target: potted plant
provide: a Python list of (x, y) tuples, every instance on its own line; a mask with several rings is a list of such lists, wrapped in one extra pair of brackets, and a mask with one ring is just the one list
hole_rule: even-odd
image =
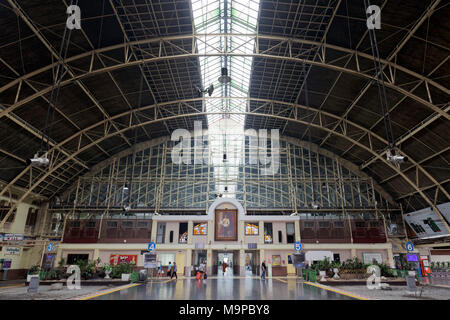
[(330, 261), (328, 257), (325, 257), (325, 258), (317, 263), (317, 267), (319, 271), (320, 279), (320, 281), (328, 281), (325, 279), (327, 271), (330, 270), (331, 266), (331, 265)]
[(31, 281), (31, 277), (35, 276), (39, 277), (40, 270), (40, 266), (38, 265), (34, 265), (28, 270), (27, 275), (27, 282), (29, 282)]
[(111, 265), (109, 264), (105, 264), (103, 267), (103, 271), (105, 274), (104, 280), (105, 279), (111, 279), (110, 275), (113, 269)]
[(333, 279), (340, 279), (340, 277), (338, 273), (339, 273), (340, 262), (337, 261), (333, 261), (332, 263), (332, 267), (334, 275), (333, 274)]
[(128, 263), (123, 263), (119, 264), (120, 268), (121, 276), (122, 281), (130, 281), (130, 277), (134, 267), (132, 264), (127, 262)]

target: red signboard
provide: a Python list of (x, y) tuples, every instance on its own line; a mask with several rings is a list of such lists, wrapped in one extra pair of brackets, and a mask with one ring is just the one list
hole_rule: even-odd
[(126, 263), (137, 264), (137, 255), (118, 254), (111, 254), (110, 257), (110, 265), (116, 265), (122, 263)]

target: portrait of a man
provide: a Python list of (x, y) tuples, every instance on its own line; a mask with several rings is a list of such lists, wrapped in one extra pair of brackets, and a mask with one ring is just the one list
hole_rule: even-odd
[(215, 241), (237, 241), (237, 210), (217, 210), (215, 214)]

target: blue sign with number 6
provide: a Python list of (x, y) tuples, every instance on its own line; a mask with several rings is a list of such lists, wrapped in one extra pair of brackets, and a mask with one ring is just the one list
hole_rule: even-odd
[(406, 250), (408, 251), (412, 251), (414, 250), (414, 246), (413, 246), (412, 242), (407, 242), (406, 245)]

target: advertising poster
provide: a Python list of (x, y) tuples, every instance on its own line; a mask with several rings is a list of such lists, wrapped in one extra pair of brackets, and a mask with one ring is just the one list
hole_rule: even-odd
[(245, 234), (248, 235), (257, 235), (260, 233), (258, 232), (259, 228), (258, 225), (250, 223), (245, 223)]
[(281, 256), (279, 255), (273, 255), (272, 258), (273, 263), (271, 264), (274, 266), (281, 266)]
[[(411, 228), (416, 234), (419, 238), (423, 238), (445, 236), (449, 235), (448, 231), (436, 213), (432, 209), (428, 207), (417, 211), (404, 214), (404, 220)], [(449, 202), (436, 206), (442, 213), (446, 219), (446, 220), (450, 220), (450, 203)]]
[(205, 222), (203, 223), (199, 223), (195, 225), (194, 226), (193, 231), (194, 235), (207, 235), (207, 223)]
[(116, 265), (122, 263), (127, 263), (136, 264), (137, 262), (137, 255), (118, 254), (111, 254), (110, 257), (110, 265)]

